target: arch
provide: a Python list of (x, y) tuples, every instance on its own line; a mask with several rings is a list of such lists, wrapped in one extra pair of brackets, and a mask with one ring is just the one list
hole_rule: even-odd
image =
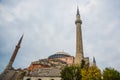
[(25, 79), (28, 80), (32, 80), (29, 78)]

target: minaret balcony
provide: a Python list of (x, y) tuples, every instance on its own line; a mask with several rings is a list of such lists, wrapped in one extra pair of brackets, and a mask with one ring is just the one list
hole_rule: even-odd
[(82, 24), (82, 21), (81, 20), (77, 20), (76, 19), (75, 24), (79, 23)]

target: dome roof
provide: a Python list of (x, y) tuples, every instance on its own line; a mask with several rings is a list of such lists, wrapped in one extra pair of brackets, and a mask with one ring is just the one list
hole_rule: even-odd
[(58, 58), (69, 57), (71, 56), (67, 53), (63, 51), (60, 52), (58, 52), (54, 54), (49, 56), (48, 59)]

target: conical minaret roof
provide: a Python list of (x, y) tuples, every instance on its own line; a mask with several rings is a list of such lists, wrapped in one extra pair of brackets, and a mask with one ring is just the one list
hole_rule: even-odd
[(93, 66), (96, 66), (96, 61), (94, 56), (93, 59)]
[(80, 15), (79, 11), (79, 7), (77, 5), (77, 15)]

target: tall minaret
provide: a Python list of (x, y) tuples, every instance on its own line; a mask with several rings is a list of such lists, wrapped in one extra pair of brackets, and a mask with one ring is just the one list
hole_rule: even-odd
[(79, 8), (77, 7), (76, 22), (75, 20), (76, 28), (76, 51), (75, 64), (81, 64), (82, 61), (84, 57), (83, 53), (83, 49), (82, 38), (82, 33), (81, 26), (82, 22), (80, 18)]
[(23, 36), (23, 34), (19, 41), (15, 48), (15, 49), (12, 55), (8, 65), (7, 65), (6, 69), (13, 69), (12, 65), (14, 61), (18, 51), (20, 47), (21, 41), (22, 43)]

